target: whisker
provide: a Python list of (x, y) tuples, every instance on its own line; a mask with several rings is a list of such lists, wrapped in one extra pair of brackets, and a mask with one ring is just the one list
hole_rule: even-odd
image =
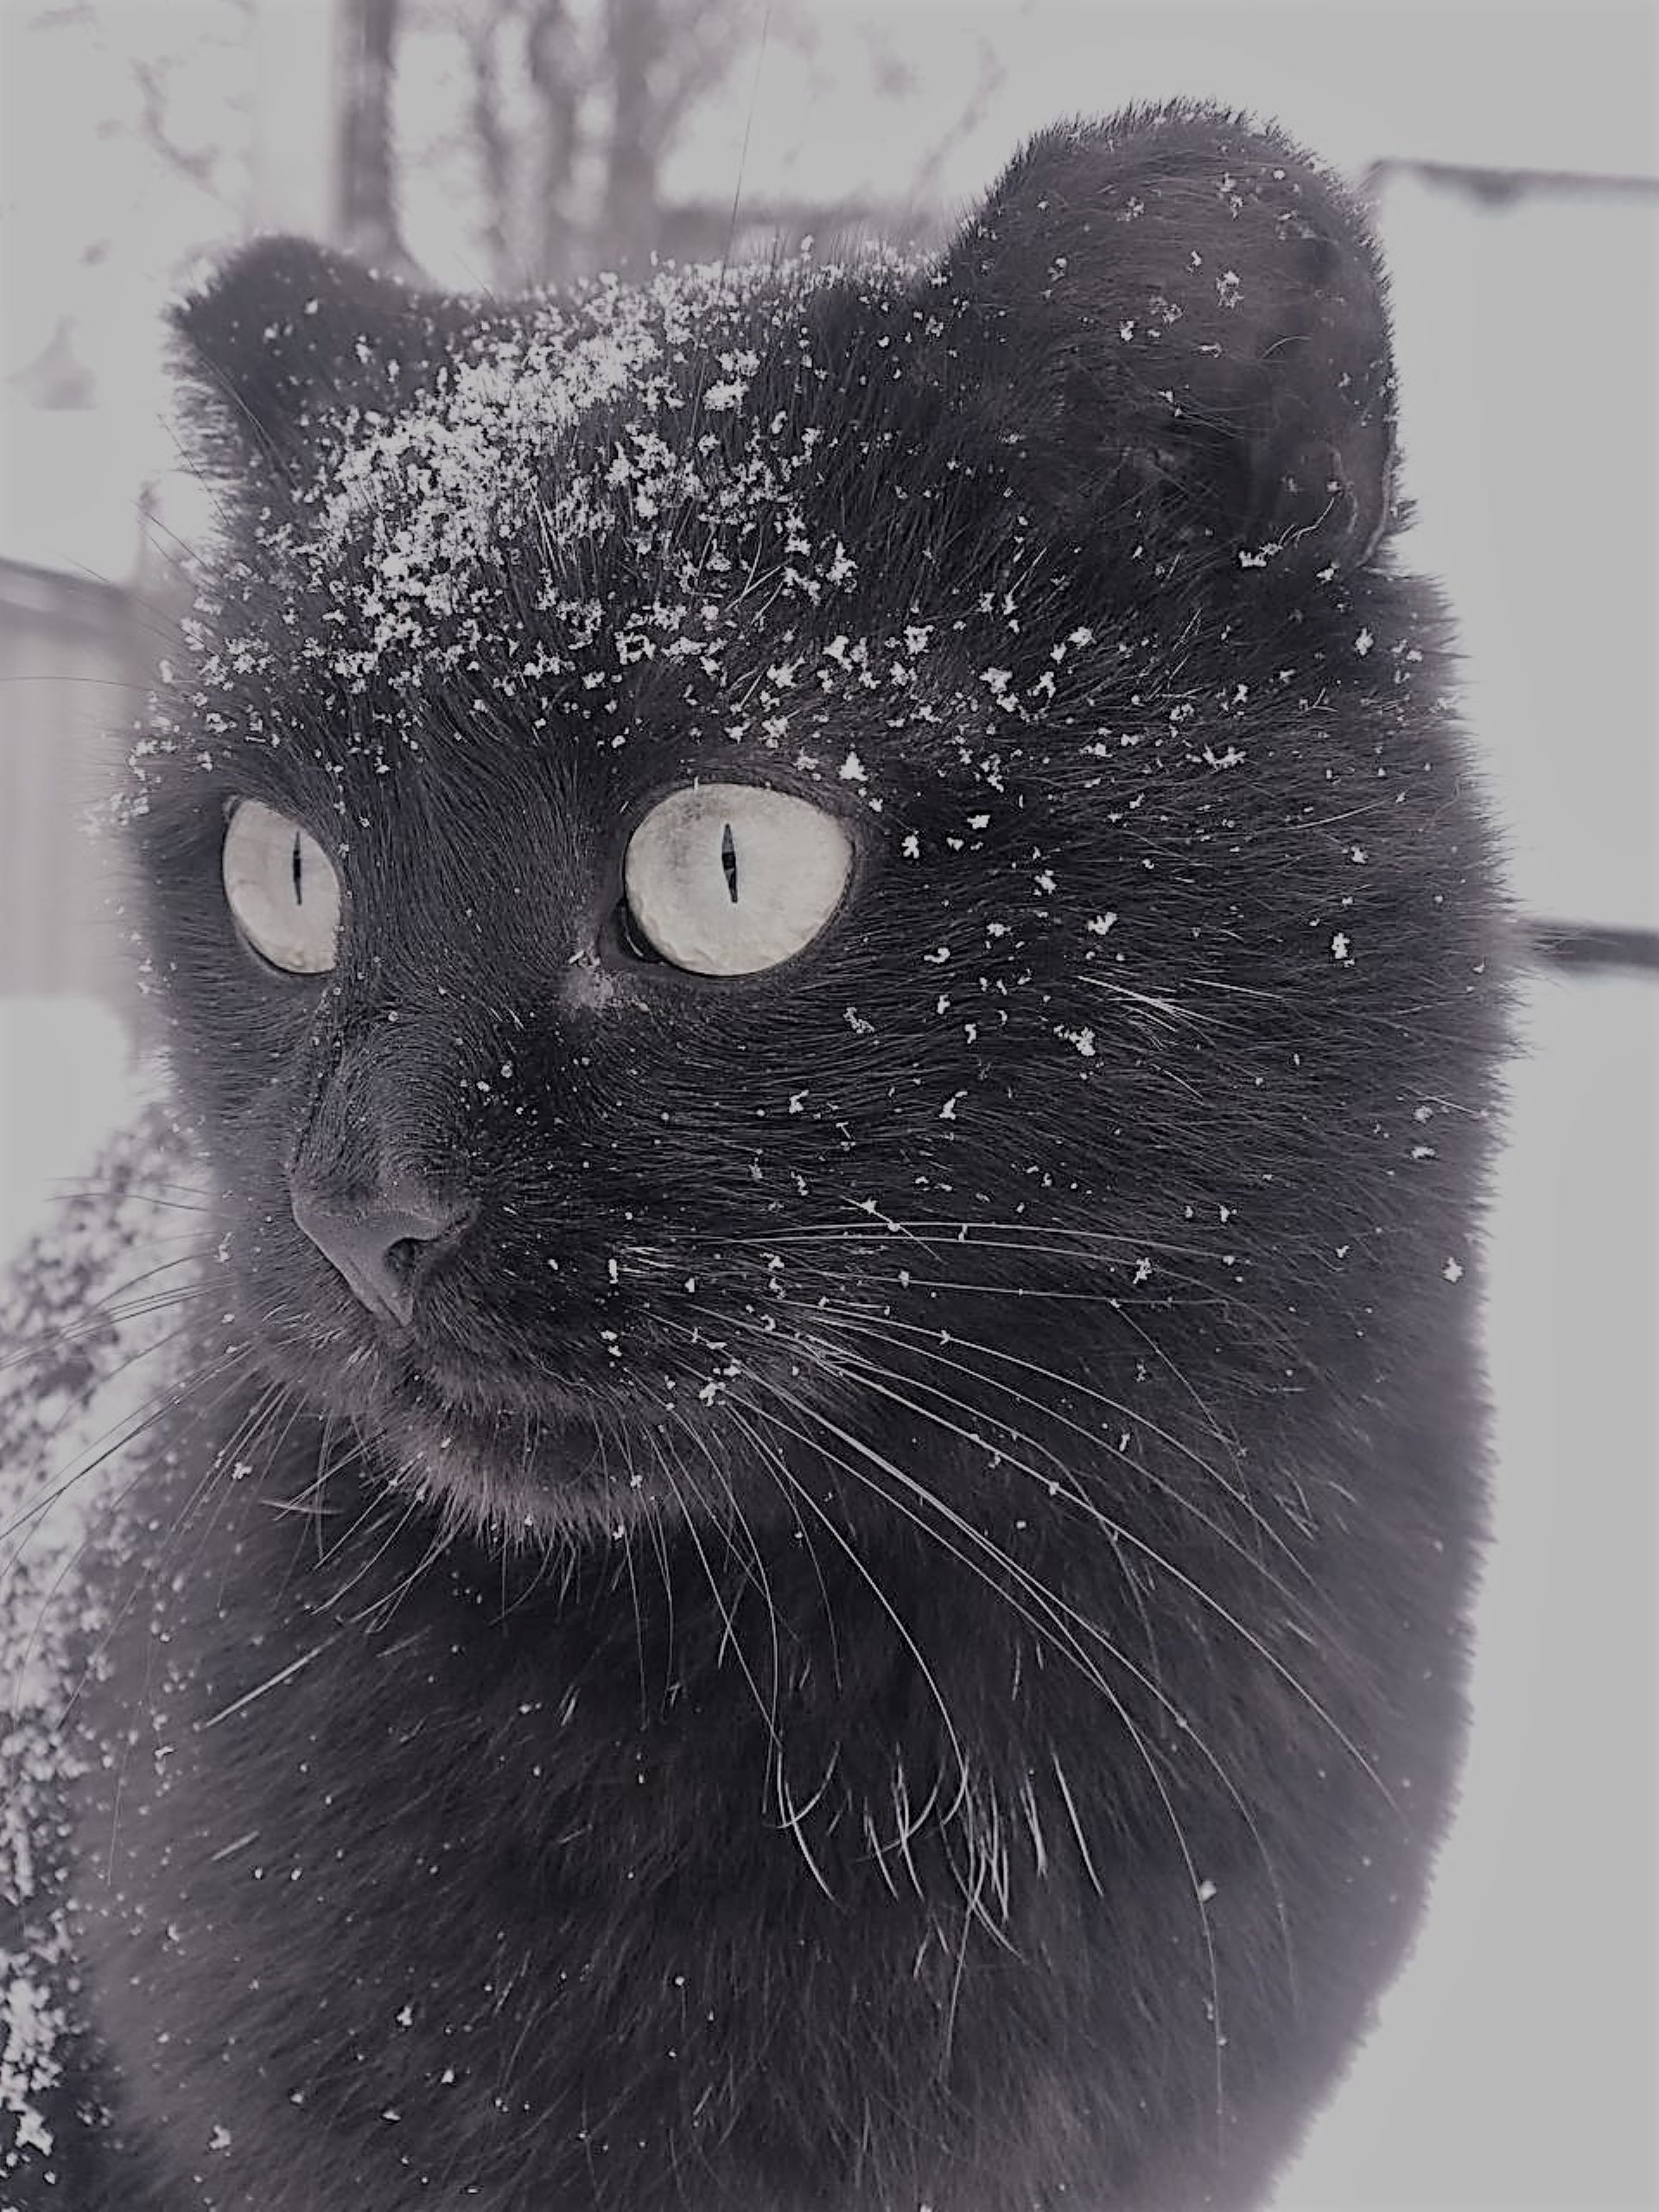
[(340, 1640), (341, 1631), (337, 1630), (323, 1637), (321, 1641), (283, 1665), (254, 1688), (245, 1693), (200, 1722), (199, 1726), (204, 1732), (245, 1710), (259, 1698), (292, 1679)]
[(708, 1462), (712, 1477), (721, 1492), (730, 1517), (730, 1526), (741, 1533), (747, 1547), (747, 1562), (741, 1561), (746, 1585), (755, 1591), (767, 1611), (773, 1690), (767, 1729), (775, 1740), (777, 1708), (781, 1689), (783, 1670), (780, 1628), (770, 1581), (762, 1553), (728, 1475), (717, 1461), (702, 1430), (685, 1421), (677, 1409), (673, 1416), (678, 1433), (696, 1442)]
[[(1122, 1523), (1112, 1523), (1120, 1539), (1139, 1551), (1241, 1638), (1280, 1678), (1326, 1728), (1398, 1815), (1402, 1809), (1373, 1764), (1295, 1673), (1261, 1638), (1205, 1588)], [(921, 1404), (867, 1370), (862, 1377), (867, 1386), (971, 1444), (979, 1441), (927, 1406)], [(1007, 1453), (1003, 1455), (1010, 1463), (1041, 1484), (1046, 1479), (1033, 1469)], [(1273, 1586), (1291, 1604), (1296, 1601), (1275, 1582)]]
[(959, 1774), (967, 1775), (967, 1756), (938, 1681), (916, 1642), (912, 1633), (846, 1533), (838, 1527), (779, 1454), (766, 1444), (739, 1416), (739, 1423), (798, 1507), (809, 1511), (841, 1549), (888, 1618), (917, 1665), (922, 1679), (938, 1710)]
[[(1270, 1571), (1186, 1497), (1106, 1439), (989, 1372), (945, 1357), (938, 1343), (941, 1332), (884, 1314), (879, 1328), (855, 1312), (839, 1313), (833, 1305), (798, 1307), (819, 1316), (834, 1314), (845, 1325), (880, 1336), (897, 1329), (922, 1340), (914, 1346), (940, 1364), (968, 1375), (1045, 1414), (1154, 1485), (1160, 1494), (1191, 1513), (1265, 1576), (1288, 1604), (1300, 1602), (1272, 1577)], [(1000, 1360), (1105, 1407), (1122, 1421), (1166, 1444), (1245, 1512), (1257, 1529), (1298, 1573), (1312, 1582), (1311, 1571), (1243, 1491), (1183, 1440), (1135, 1409), (1079, 1380), (993, 1345), (950, 1332), (947, 1341), (954, 1347)]]
[(188, 1297), (207, 1295), (215, 1287), (209, 1283), (179, 1286), (130, 1303), (118, 1303), (142, 1284), (175, 1268), (188, 1265), (207, 1257), (212, 1248), (193, 1247), (184, 1252), (139, 1271), (112, 1287), (102, 1298), (80, 1308), (74, 1321), (55, 1325), (16, 1340), (0, 1361), (0, 1372), (97, 1333), (118, 1322), (138, 1317), (151, 1310), (153, 1301), (164, 1304)]
[[(1220, 2008), (1218, 1976), (1205, 1902), (1205, 1891), (1165, 1779), (1151, 1750), (1118, 1694), (1096, 1668), (1075, 1650), (1076, 1637), (1067, 1631), (1057, 1643), (1108, 1700), (1142, 1761), (1172, 1827), (1194, 1901), (1211, 1984), (1211, 2014), (1215, 2040), (1217, 2128), (1221, 2126), (1224, 2108), (1222, 2071), (1224, 2044)], [(770, 1392), (819, 1423), (931, 1508), (949, 1525), (976, 1544), (1027, 1590), (1035, 1601), (1068, 1614), (1073, 1611), (1008, 1557), (1001, 1548), (925, 1486), (903, 1472), (890, 1459), (840, 1427), (823, 1413), (768, 1377)], [(1034, 1628), (1039, 1624), (1025, 1608), (982, 1567), (933, 1531), (934, 1539), (991, 1587), (1009, 1608)], [(899, 1502), (836, 1453), (830, 1456), (892, 1506)], [(1136, 1671), (1092, 1624), (1085, 1623), (1112, 1659), (1135, 1675)], [(1224, 1782), (1224, 1773), (1189, 1726), (1186, 1732)], [(919, 1528), (929, 1526), (912, 1513)]]
[[(245, 1354), (236, 1350), (212, 1359), (161, 1394), (130, 1420), (130, 1427), (89, 1462), (78, 1467), (51, 1496), (49, 1506), (161, 1422), (188, 1408), (201, 1418), (235, 1388), (238, 1372), (245, 1364)], [(129, 1608), (157, 1567), (164, 1562), (180, 1526), (212, 1480), (212, 1466), (199, 1479), (162, 1544), (159, 1555), (147, 1560), (143, 1572), (103, 1627), (65, 1701), (54, 1724), (60, 1726), (79, 1699), (91, 1672), (104, 1654)], [(67, 1554), (43, 1597), (24, 1649), (17, 1679), (21, 1681), (50, 1611), (50, 1602), (95, 1540), (91, 1531)], [(100, 1501), (106, 1515), (118, 1512), (143, 1479), (147, 1468), (142, 1463), (108, 1500)], [(232, 1379), (205, 1410), (195, 1404), (195, 1394), (206, 1384), (229, 1374)], [(20, 1567), (25, 1548), (20, 1546), (6, 1572), (10, 1573)]]
[[(6, 1542), (31, 1522), (35, 1522), (106, 1462), (182, 1402), (197, 1377), (191, 1377), (182, 1385), (175, 1384), (143, 1410), (122, 1415), (89, 1442), (86, 1449), (92, 1455), (31, 1501), (17, 1516), (0, 1529), (0, 1542)], [(130, 1355), (113, 1373), (118, 1376), (173, 1340), (170, 1337)], [(60, 1428), (81, 1407), (77, 1405), (56, 1424)], [(101, 1381), (88, 1395), (102, 1386)]]
[(778, 1681), (774, 1672), (772, 1703), (769, 1706), (750, 1667), (731, 1611), (722, 1592), (699, 1529), (696, 1490), (683, 1463), (680, 1467), (691, 1491), (693, 1503), (690, 1507), (670, 1467), (668, 1457), (654, 1433), (649, 1442), (679, 1511), (682, 1525), (696, 1552), (723, 1627), (715, 1664), (722, 1663), (727, 1649), (730, 1649), (748, 1686), (775, 1753), (780, 1747), (775, 1725)]

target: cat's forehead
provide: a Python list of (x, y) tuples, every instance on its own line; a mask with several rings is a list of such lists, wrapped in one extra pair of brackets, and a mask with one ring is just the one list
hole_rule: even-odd
[(463, 337), (428, 389), (393, 412), (356, 414), (325, 444), (291, 513), (277, 519), (280, 558), (297, 583), (328, 600), (352, 633), (337, 657), (342, 672), (372, 679), (391, 661), (401, 672), (457, 666), (518, 628), (548, 653), (588, 647), (601, 607), (619, 657), (696, 652), (761, 569), (808, 606), (850, 577), (846, 545), (816, 543), (811, 508), (821, 505), (827, 412), (838, 406), (837, 442), (855, 442), (859, 424), (812, 312), (824, 275), (795, 264), (732, 275), (715, 270), (665, 272), (645, 288), (601, 283), (570, 306), (550, 302), (505, 327), (495, 321)]
[(607, 798), (648, 774), (710, 773), (715, 761), (871, 804), (876, 762), (902, 749), (899, 724), (964, 723), (948, 702), (963, 681), (985, 711), (996, 705), (955, 644), (963, 626), (939, 620), (891, 543), (914, 545), (913, 498), (886, 468), (881, 384), (926, 318), (912, 313), (910, 264), (872, 256), (854, 273), (796, 264), (739, 272), (671, 271), (643, 289), (604, 283), (578, 299), (462, 333), (430, 385), (394, 409), (348, 412), (318, 445), (295, 499), (257, 518), (255, 554), (222, 577), (200, 634), (221, 758), (245, 751), (273, 792), (325, 775), (363, 786), (454, 757), (485, 784), (532, 751), (575, 767), (600, 761)]

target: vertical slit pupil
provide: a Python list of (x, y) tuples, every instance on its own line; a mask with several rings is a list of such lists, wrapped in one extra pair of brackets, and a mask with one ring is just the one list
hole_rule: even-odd
[(721, 862), (727, 877), (730, 900), (735, 904), (738, 899), (737, 879), (737, 865), (731, 825), (728, 823), (724, 826), (721, 847)]
[(291, 870), (296, 904), (303, 904), (302, 836), (296, 831), (294, 839), (291, 855)]

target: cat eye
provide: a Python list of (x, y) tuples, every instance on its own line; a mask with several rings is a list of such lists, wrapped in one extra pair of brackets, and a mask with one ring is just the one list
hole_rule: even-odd
[(750, 974), (776, 966), (800, 950), (818, 933), (842, 900), (855, 856), (851, 836), (836, 817), (805, 800), (760, 785), (717, 783), (682, 789), (661, 801), (634, 830), (625, 858), (626, 900), (635, 931), (660, 957), (691, 972), (712, 976)]
[(238, 930), (253, 949), (275, 967), (293, 974), (315, 975), (332, 970), (336, 962), (341, 893), (336, 872), (319, 842), (291, 819), (258, 800), (242, 800), (232, 810), (222, 848), (221, 869), (225, 894)]

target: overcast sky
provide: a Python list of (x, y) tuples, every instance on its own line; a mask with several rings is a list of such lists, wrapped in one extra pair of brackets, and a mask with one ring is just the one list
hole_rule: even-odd
[[(1659, 172), (1659, 10), (1647, 0), (833, 0), (811, 10), (816, 50), (810, 60), (780, 34), (760, 43), (767, 0), (753, 0), (744, 61), (670, 161), (668, 196), (724, 200), (742, 175), (747, 198), (901, 200), (977, 92), (982, 113), (930, 171), (938, 194), (959, 204), (982, 187), (1022, 135), (1061, 114), (1179, 93), (1205, 94), (1274, 117), (1337, 164), (1355, 168), (1382, 155), (1654, 175)], [(184, 245), (259, 223), (308, 227), (317, 219), (330, 124), (321, 85), (328, 0), (257, 0), (267, 29), (253, 64), (243, 12), (226, 0), (100, 0), (99, 38), (60, 25), (44, 0), (0, 0), (0, 251), (6, 298), (0, 360), (10, 370), (37, 351), (65, 310), (86, 315), (93, 349), (124, 351), (153, 310), (154, 288)], [(107, 125), (132, 100), (129, 55), (190, 57), (172, 90), (174, 128), (193, 147), (245, 148), (247, 124), (232, 108), (255, 75), (274, 101), (275, 124), (257, 177), (245, 161), (221, 161), (219, 201), (167, 173)], [(408, 224), (434, 276), (465, 285), (468, 258), (453, 209), (411, 180)], [(903, 92), (873, 97), (868, 60), (874, 22)], [(79, 258), (89, 237), (111, 233), (118, 250), (90, 269)], [(407, 40), (404, 67), (419, 74), (419, 41)]]

